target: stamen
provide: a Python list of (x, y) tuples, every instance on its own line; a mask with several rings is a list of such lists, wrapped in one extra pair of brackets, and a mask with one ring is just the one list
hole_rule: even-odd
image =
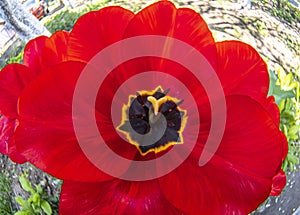
[(170, 89), (169, 87), (168, 89), (163, 92), (163, 94), (167, 95), (169, 93)]
[(167, 102), (167, 98), (165, 97), (163, 97), (157, 100), (156, 98), (152, 96), (148, 96), (147, 100), (150, 102), (151, 102), (152, 105), (154, 110), (153, 109), (155, 117), (158, 113), (160, 107), (163, 103)]
[(162, 92), (162, 90), (159, 86), (156, 91), (157, 92), (163, 93)]
[(178, 106), (181, 105), (184, 101), (185, 100), (181, 100), (175, 104)]

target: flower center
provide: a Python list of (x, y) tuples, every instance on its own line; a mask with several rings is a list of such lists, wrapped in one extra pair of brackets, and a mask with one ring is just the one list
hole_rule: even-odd
[(154, 152), (157, 153), (167, 149), (171, 146), (177, 144), (182, 144), (183, 140), (182, 133), (185, 127), (187, 119), (186, 111), (181, 109), (179, 106), (184, 101), (168, 96), (167, 94), (169, 90), (164, 91), (160, 86), (152, 91), (144, 91), (138, 92), (135, 96), (131, 95), (129, 97), (129, 102), (123, 106), (122, 121), (117, 128), (118, 131), (125, 134), (127, 139), (131, 144), (135, 145), (142, 155), (145, 155), (150, 152)]

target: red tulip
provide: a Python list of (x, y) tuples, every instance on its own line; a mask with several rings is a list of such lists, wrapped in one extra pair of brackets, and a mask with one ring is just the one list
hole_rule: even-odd
[[(30, 162), (44, 171), (64, 180), (61, 193), (60, 214), (239, 214), (247, 214), (254, 210), (270, 195), (279, 195), (285, 184), (285, 176), (281, 166), (287, 152), (287, 143), (285, 137), (279, 129), (279, 111), (272, 97), (267, 97), (269, 78), (266, 64), (255, 50), (249, 45), (236, 41), (215, 42), (206, 24), (199, 14), (190, 9), (184, 8), (177, 9), (173, 4), (167, 1), (160, 1), (135, 14), (120, 7), (108, 7), (83, 15), (75, 25), (66, 42), (47, 46), (38, 43), (38, 39), (31, 42), (35, 47), (33, 51), (25, 50), (24, 65), (9, 66), (1, 73), (13, 74), (8, 81), (4, 82), (5, 77), (0, 77), (1, 85), (0, 101), (2, 114), (12, 120), (17, 118), (14, 148)], [(165, 39), (164, 47), (141, 40), (132, 46), (133, 51), (138, 52), (149, 46), (156, 50), (161, 49), (166, 56), (180, 55), (198, 67), (203, 77), (212, 75), (206, 70), (208, 64), (215, 73), (224, 94), (226, 122), (223, 136), (216, 150), (205, 165), (199, 165), (199, 158), (206, 149), (208, 139), (213, 127), (213, 107), (210, 93), (206, 91), (208, 85), (197, 78), (197, 73), (193, 73), (179, 62), (156, 56), (143, 56), (125, 61), (115, 67), (108, 73), (104, 72), (129, 50), (120, 49), (118, 53), (104, 55), (105, 61), (97, 62), (99, 55), (120, 42), (144, 36), (155, 35)], [(168, 168), (181, 159), (180, 151), (190, 150), (182, 163), (172, 171), (146, 180), (127, 180), (125, 176), (130, 171), (142, 177), (162, 169), (135, 168), (134, 161), (144, 162), (159, 159), (175, 150), (180, 153), (165, 162), (163, 168)], [(166, 129), (160, 139), (145, 148), (136, 132), (143, 135), (153, 132), (152, 137), (157, 137), (155, 123), (162, 114), (166, 119)], [(75, 97), (78, 85), (86, 70), (91, 68), (96, 75), (89, 77), (85, 91), (96, 90), (97, 94), (94, 103), (89, 103), (91, 95), (87, 93), (79, 98)], [(105, 145), (118, 156), (131, 161), (117, 164), (106, 152), (97, 149)], [(202, 61), (196, 62), (188, 56), (195, 52), (200, 53), (209, 63), (205, 66)], [(175, 52), (176, 41), (180, 41), (188, 47), (193, 47), (189, 51)], [(101, 138), (96, 135), (90, 135), (94, 125), (87, 123), (86, 119), (94, 119)], [(89, 152), (93, 158), (89, 157), (85, 150), (87, 144), (96, 150)], [(84, 123), (79, 127), (83, 133), (78, 134), (78, 127), (74, 126), (79, 121)], [(86, 108), (81, 114), (77, 115), (77, 106)], [(146, 79), (134, 79), (150, 71)], [(95, 85), (97, 79), (103, 79), (101, 86)], [(125, 97), (116, 97), (120, 89)], [(186, 91), (182, 91), (177, 83), (181, 83)], [(114, 104), (119, 104), (119, 111), (115, 111)], [(107, 170), (119, 172), (118, 177)], [(115, 125), (114, 116), (121, 120)], [(65, 36), (57, 34), (57, 41)], [(170, 93), (162, 92), (170, 87)], [(194, 137), (196, 145), (191, 146)], [(104, 67), (92, 67), (100, 64)], [(13, 115), (8, 115), (14, 108)], [(200, 125), (195, 119), (200, 118)]]

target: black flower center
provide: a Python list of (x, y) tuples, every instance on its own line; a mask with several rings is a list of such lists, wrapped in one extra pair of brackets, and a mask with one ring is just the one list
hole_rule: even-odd
[(163, 91), (160, 86), (153, 91), (143, 91), (135, 95), (137, 96), (130, 96), (128, 104), (123, 107), (122, 121), (117, 130), (125, 134), (129, 142), (137, 147), (142, 155), (145, 155), (151, 151), (157, 153), (166, 149), (173, 145), (183, 143), (182, 133), (184, 129), (187, 120), (186, 111), (182, 110), (179, 106), (183, 101), (180, 101), (167, 95), (168, 91)]

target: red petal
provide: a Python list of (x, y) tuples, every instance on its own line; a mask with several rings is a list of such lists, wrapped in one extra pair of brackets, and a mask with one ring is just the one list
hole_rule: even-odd
[(278, 173), (278, 174), (273, 177), (273, 181), (272, 184), (273, 182), (272, 189), (270, 195), (272, 196), (276, 196), (280, 195), (282, 191), (286, 184), (286, 176), (284, 172), (282, 171), (284, 170), (280, 170)]
[(72, 97), (75, 84), (80, 73), (84, 65), (70, 62), (58, 66), (51, 71), (42, 74), (28, 85), (21, 96), (19, 106), (20, 112), (19, 125), (16, 131), (16, 141), (18, 149), (25, 155), (28, 160), (41, 169), (59, 178), (66, 179), (82, 180), (85, 179), (90, 180), (104, 176), (102, 173), (87, 160), (77, 143), (76, 137), (73, 130), (72, 117)]
[(221, 156), (226, 160), (240, 167), (257, 175), (270, 178), (274, 176), (281, 165), (284, 148), (284, 142), (282, 138), (281, 133), (278, 127), (274, 122), (273, 119), (263, 107), (251, 99), (243, 96), (231, 96), (227, 98), (227, 121), (225, 133), (217, 154)]
[(120, 7), (106, 7), (97, 11), (90, 12), (80, 18), (76, 23), (71, 33), (68, 48), (68, 59), (71, 60), (86, 62), (90, 60), (93, 56), (109, 45), (120, 40), (130, 20), (134, 16), (132, 12), (124, 9)]
[(40, 71), (43, 67), (42, 52), (44, 46), (48, 37), (44, 36), (40, 36), (28, 42), (24, 50), (23, 63), (34, 71), (36, 72)]
[(8, 117), (15, 118), (17, 115), (17, 102), (20, 95), (23, 89), (31, 80), (35, 75), (33, 73), (29, 68), (20, 64), (11, 64), (7, 66), (0, 72), (0, 107), (1, 113)]
[[(42, 74), (35, 80), (28, 85), (21, 95), (19, 105), (19, 125), (16, 131), (16, 141), (18, 149), (32, 163), (43, 170), (59, 178), (68, 180), (91, 181), (100, 181), (112, 178), (105, 174), (90, 162), (82, 150), (75, 135), (73, 126), (72, 105), (73, 96), (76, 82), (85, 64), (72, 62), (66, 62), (55, 67), (51, 70)], [(105, 154), (98, 151), (93, 151), (99, 160), (103, 159), (107, 159)], [(94, 144), (101, 144), (101, 142), (96, 142), (97, 138), (93, 136), (88, 136), (87, 139)], [(129, 154), (133, 151), (124, 151), (123, 154)], [(83, 113), (83, 121), (88, 115)], [(81, 101), (85, 106), (85, 97)], [(88, 131), (89, 126), (82, 128)], [(120, 143), (116, 139), (115, 144)]]
[(25, 65), (27, 66), (37, 73), (39, 73), (44, 70), (48, 67), (60, 63), (66, 59), (66, 52), (69, 35), (69, 33), (62, 31), (58, 31), (49, 38), (45, 36), (41, 36), (30, 41), (25, 47), (23, 60)]
[(264, 101), (267, 95), (268, 91), (269, 83), (269, 79), (268, 72), (266, 64), (263, 60), (259, 55), (256, 50), (249, 45), (238, 41), (226, 41), (222, 42), (216, 43), (218, 54), (218, 75), (222, 85), (224, 89), (225, 95), (232, 95), (236, 94), (241, 95), (246, 95), (257, 100)]
[[(272, 179), (282, 164), (282, 156), (284, 149), (284, 143), (281, 136), (281, 133), (272, 118), (262, 106), (248, 97), (238, 96), (231, 96), (227, 98), (227, 124), (223, 138), (218, 150), (211, 161), (204, 166), (198, 166), (198, 157), (187, 159), (184, 164), (170, 174), (160, 179), (162, 188), (167, 198), (175, 205), (182, 210), (190, 214), (199, 214), (200, 211), (206, 214), (246, 214), (252, 211), (267, 198), (270, 193), (272, 185)], [(213, 204), (213, 208), (208, 206)]]
[(63, 31), (58, 31), (55, 33), (49, 38), (45, 41), (45, 44), (42, 50), (42, 55), (41, 57), (43, 62), (43, 66), (48, 67), (55, 65), (66, 60), (67, 58), (67, 47), (69, 36), (69, 32)]
[(275, 98), (273, 96), (269, 96), (271, 97), (268, 97), (266, 101), (265, 108), (273, 118), (274, 121), (277, 126), (279, 126), (280, 122), (280, 112), (279, 108), (275, 102)]
[(283, 162), (286, 157), (288, 153), (288, 142), (286, 137), (282, 131), (281, 134), (283, 145), (283, 146), (282, 160)]
[(14, 162), (18, 163), (22, 163), (26, 162), (26, 160), (22, 155), (17, 152), (15, 145), (14, 137), (15, 125), (15, 120), (13, 119), (9, 119), (4, 116), (1, 116), (0, 119), (0, 153), (8, 155)]
[[(203, 54), (214, 68), (216, 67), (216, 49), (214, 40), (210, 31), (207, 25), (200, 15), (193, 10), (187, 8), (183, 8), (177, 9), (171, 2), (167, 1), (160, 1), (147, 7), (139, 12), (135, 16), (129, 24), (126, 30), (125, 38), (142, 35), (160, 35), (175, 38), (182, 41), (187, 43), (196, 49)], [(142, 44), (138, 44), (142, 46)]]
[(0, 121), (0, 132), (1, 136), (0, 137), (0, 153), (3, 154), (8, 154), (8, 145), (11, 140), (12, 135), (13, 137), (14, 129), (14, 125), (13, 121), (3, 116), (1, 116)]
[(150, 215), (159, 214), (157, 215), (168, 214), (184, 214), (167, 201), (162, 193), (161, 193), (159, 185), (157, 181), (135, 182), (117, 180), (101, 183), (81, 183), (68, 181), (64, 181), (62, 188), (62, 191), (60, 199), (60, 206), (59, 210), (61, 215), (67, 215), (72, 214), (76, 215), (83, 214), (87, 215), (98, 214), (130, 215), (137, 214)]
[(200, 168), (198, 165), (198, 160), (193, 159), (189, 159), (182, 165), (172, 173), (160, 179), (160, 183), (163, 191), (166, 197), (170, 202), (183, 211), (188, 214), (194, 215), (203, 214), (219, 215), (220, 214), (247, 214), (257, 208), (259, 204), (263, 202), (269, 194), (271, 181), (263, 178), (256, 177), (242, 173), (237, 170), (224, 160), (219, 160), (215, 157), (207, 164)]
[(0, 74), (0, 99), (1, 113), (11, 117), (16, 117), (16, 112), (17, 102), (18, 98), (24, 87), (45, 69), (58, 63), (66, 59), (66, 49), (68, 37), (69, 34), (67, 32), (59, 31), (54, 34), (49, 38), (42, 36), (35, 39), (29, 42), (25, 48), (24, 55), (24, 62), (25, 66), (18, 64), (11, 64), (4, 68)]

